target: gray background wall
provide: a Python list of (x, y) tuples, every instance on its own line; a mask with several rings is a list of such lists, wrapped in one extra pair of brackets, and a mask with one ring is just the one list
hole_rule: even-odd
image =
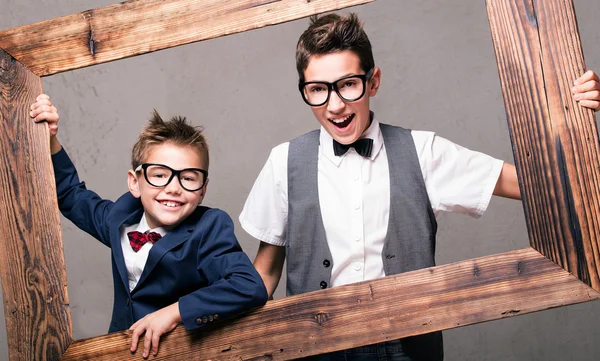
[[(204, 125), (211, 144), (211, 180), (205, 204), (227, 210), (236, 221), (238, 238), (247, 252), (253, 259), (258, 243), (246, 235), (237, 222), (245, 198), (273, 146), (318, 126), (297, 92), (294, 56), (295, 42), (309, 22), (303, 20), (167, 50), (142, 56), (44, 78), (44, 91), (51, 94), (61, 116), (59, 137), (78, 167), (79, 172), (90, 188), (107, 198), (115, 199), (125, 190), (131, 145), (154, 107), (164, 116), (185, 115), (194, 123)], [(464, 0), (394, 1), (380, 0), (375, 3), (353, 8), (364, 21), (373, 45), (376, 62), (383, 70), (382, 88), (372, 103), (379, 120), (416, 129), (431, 130), (460, 144), (512, 162), (512, 155), (484, 0)], [(600, 302), (568, 307), (445, 331), (446, 360), (597, 360), (600, 352), (598, 321), (600, 317)], [(102, 335), (108, 328), (112, 303), (112, 282), (109, 250), (63, 219), (63, 236), (75, 338)], [(528, 243), (521, 202), (494, 199), (486, 214), (479, 220), (453, 215), (441, 215), (437, 259), (440, 264), (526, 247)], [(115, 3), (108, 0), (0, 0), (0, 29), (10, 28)], [(600, 2), (596, 0), (576, 0), (578, 19), (588, 67), (600, 71)], [(0, 360), (8, 360), (3, 309), (0, 308)], [(284, 288), (281, 284), (276, 296), (282, 298)]]

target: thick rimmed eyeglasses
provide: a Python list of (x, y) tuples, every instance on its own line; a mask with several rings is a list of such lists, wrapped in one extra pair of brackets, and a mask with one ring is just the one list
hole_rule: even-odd
[(321, 106), (327, 103), (330, 97), (332, 89), (334, 90), (341, 99), (346, 102), (353, 102), (359, 100), (364, 96), (366, 88), (366, 83), (371, 77), (373, 73), (373, 69), (370, 69), (366, 74), (356, 75), (352, 75), (341, 78), (332, 83), (319, 81), (303, 82), (299, 83), (299, 89), (305, 102), (311, 106)]
[(176, 175), (180, 184), (183, 189), (192, 192), (202, 189), (205, 184), (208, 177), (208, 172), (205, 170), (197, 168), (188, 168), (180, 170), (175, 170), (165, 165), (152, 163), (145, 163), (138, 166), (135, 170), (135, 172), (142, 170), (146, 181), (151, 185), (155, 187), (166, 187)]

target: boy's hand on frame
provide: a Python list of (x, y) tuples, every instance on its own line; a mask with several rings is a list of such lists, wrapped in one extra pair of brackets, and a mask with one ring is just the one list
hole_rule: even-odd
[(574, 99), (582, 106), (592, 109), (596, 111), (600, 110), (600, 80), (597, 74), (590, 70), (589, 70), (574, 82), (574, 87), (571, 89), (574, 95)]
[(30, 116), (37, 123), (45, 121), (47, 122), (50, 135), (50, 148), (51, 154), (55, 154), (61, 150), (61, 146), (56, 136), (58, 131), (58, 122), (60, 118), (56, 107), (52, 103), (49, 96), (45, 94), (40, 94), (36, 99), (35, 103), (30, 106)]
[(40, 94), (36, 99), (35, 103), (31, 105), (30, 110), (30, 117), (34, 118), (35, 122), (47, 121), (51, 137), (57, 136), (58, 128), (59, 115), (57, 109), (52, 103), (49, 96), (45, 94)]
[(171, 305), (147, 315), (132, 325), (129, 330), (133, 331), (132, 336), (132, 341), (130, 350), (133, 354), (137, 349), (138, 341), (141, 335), (145, 333), (144, 340), (144, 347), (142, 355), (143, 358), (148, 358), (151, 350), (153, 356), (157, 355), (160, 338), (162, 335), (171, 331), (181, 322), (181, 318), (177, 302)]

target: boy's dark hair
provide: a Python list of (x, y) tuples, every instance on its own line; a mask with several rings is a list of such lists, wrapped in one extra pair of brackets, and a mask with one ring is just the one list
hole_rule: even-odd
[(132, 151), (132, 167), (135, 169), (144, 162), (150, 147), (161, 144), (167, 143), (171, 143), (182, 146), (189, 146), (197, 150), (203, 162), (206, 171), (208, 170), (209, 162), (209, 152), (208, 145), (203, 133), (203, 127), (199, 126), (193, 126), (187, 123), (185, 117), (176, 116), (165, 122), (160, 116), (156, 110), (154, 110), (151, 118), (138, 137), (137, 141), (134, 145)]
[(362, 69), (366, 72), (374, 67), (374, 60), (370, 42), (357, 15), (353, 13), (344, 15), (330, 14), (319, 17), (315, 16), (311, 16), (311, 23), (306, 31), (300, 36), (296, 50), (296, 64), (300, 82), (305, 82), (304, 74), (311, 56), (327, 54), (347, 50), (354, 52), (359, 58)]

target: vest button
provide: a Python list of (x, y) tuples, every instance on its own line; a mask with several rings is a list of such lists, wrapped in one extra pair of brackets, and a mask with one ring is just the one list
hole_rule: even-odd
[(321, 281), (320, 284), (320, 288), (323, 289), (327, 288), (327, 283), (325, 281)]
[(323, 262), (323, 266), (327, 268), (331, 266), (329, 265), (331, 265), (329, 260), (327, 259), (326, 258)]
[(127, 298), (126, 301), (126, 305), (129, 306), (130, 306), (131, 302), (130, 298)]

